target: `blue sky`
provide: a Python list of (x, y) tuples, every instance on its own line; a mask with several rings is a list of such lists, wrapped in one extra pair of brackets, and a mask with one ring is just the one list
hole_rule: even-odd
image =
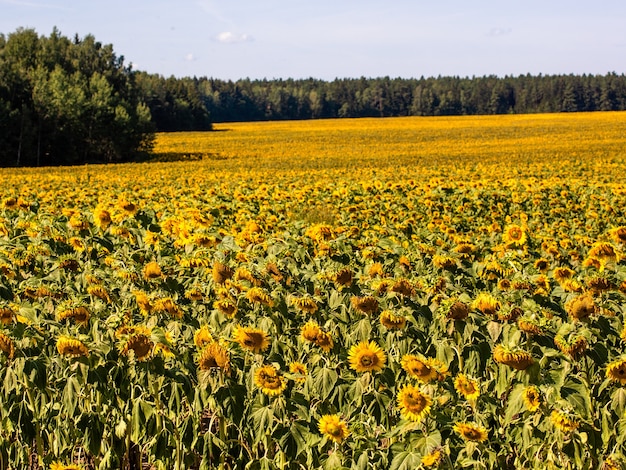
[(538, 74), (604, 74), (608, 72), (626, 73), (626, 0), (597, 0), (593, 2), (578, 0), (431, 0), (62, 0), (0, 0), (0, 31), (6, 35), (21, 27), (32, 27), (41, 35), (49, 35), (55, 25), (64, 36), (93, 34), (98, 41), (114, 45), (114, 50), (136, 69), (168, 76), (204, 76), (223, 79), (319, 78), (323, 79), (390, 76), (407, 78), (424, 76), (453, 75), (464, 76)]

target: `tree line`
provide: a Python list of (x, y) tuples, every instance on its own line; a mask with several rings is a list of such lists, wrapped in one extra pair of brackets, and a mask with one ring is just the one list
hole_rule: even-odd
[(414, 79), (382, 77), (374, 78), (339, 79), (328, 81), (313, 79), (240, 80), (228, 81), (210, 78), (169, 78), (141, 73), (137, 79), (144, 90), (144, 95), (160, 130), (176, 130), (191, 129), (194, 123), (201, 123), (207, 114), (213, 122), (361, 117), (473, 115), (481, 114), (538, 113), (626, 110), (626, 76), (609, 73), (602, 75), (540, 75), (465, 77), (435, 77)]
[(7, 36), (0, 35), (0, 166), (30, 166), (130, 161), (150, 152), (155, 132), (210, 130), (214, 122), (363, 117), (470, 115), (483, 114), (570, 112), (626, 109), (626, 75), (613, 73), (602, 75), (566, 75), (400, 78), (344, 78), (327, 81), (312, 78), (302, 79), (223, 80), (205, 77), (168, 77), (135, 70), (124, 64), (124, 57), (116, 55), (112, 45), (103, 45), (92, 36), (67, 38), (55, 28), (49, 36), (40, 36), (32, 29), (21, 28)]

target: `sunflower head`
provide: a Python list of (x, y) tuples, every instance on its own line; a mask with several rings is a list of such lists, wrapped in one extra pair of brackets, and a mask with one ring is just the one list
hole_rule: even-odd
[(204, 347), (201, 352), (198, 359), (198, 364), (200, 369), (206, 371), (211, 370), (216, 368), (228, 373), (230, 372), (230, 357), (227, 349), (217, 342), (211, 342)]
[(459, 434), (464, 440), (469, 441), (481, 442), (485, 441), (488, 437), (488, 433), (486, 429), (482, 426), (475, 423), (465, 423), (459, 422), (454, 425), (453, 430)]
[(346, 421), (342, 420), (340, 414), (335, 414), (333, 415), (323, 415), (318, 422), (318, 429), (323, 436), (337, 443), (340, 443), (349, 436), (349, 431)]
[(207, 345), (213, 342), (213, 338), (209, 329), (208, 326), (204, 325), (196, 331), (194, 335), (194, 344), (199, 348), (203, 348)]
[(470, 378), (463, 374), (459, 374), (454, 381), (454, 386), (457, 392), (464, 397), (467, 401), (475, 401), (479, 397), (480, 393), (480, 389), (479, 382), (475, 379)]
[(446, 313), (446, 319), (462, 320), (466, 318), (469, 314), (470, 309), (466, 304), (458, 300), (453, 302)]
[(618, 381), (622, 385), (626, 385), (626, 359), (619, 359), (612, 362), (607, 366), (606, 371), (606, 377), (614, 381)]
[(503, 235), (503, 239), (504, 243), (510, 246), (520, 247), (526, 244), (527, 240), (526, 232), (523, 227), (513, 224), (505, 228)]
[(431, 359), (424, 358), (414, 355), (408, 354), (402, 357), (401, 362), (402, 368), (411, 376), (425, 383), (427, 383), (437, 378), (439, 374)]
[(579, 427), (580, 423), (580, 419), (576, 416), (566, 411), (553, 410), (550, 416), (550, 419), (555, 426), (559, 429), (564, 432), (570, 432), (575, 430)]
[(70, 357), (74, 357), (87, 356), (89, 352), (87, 346), (83, 344), (80, 340), (66, 336), (61, 336), (57, 341), (56, 347), (59, 354)]
[(262, 304), (268, 306), (273, 306), (273, 301), (266, 291), (259, 287), (252, 287), (247, 292), (246, 296), (250, 302), (257, 304)]
[(268, 333), (260, 329), (252, 327), (238, 327), (234, 329), (233, 338), (243, 348), (256, 353), (259, 353), (266, 350), (270, 345)]
[(597, 308), (595, 304), (592, 296), (588, 293), (577, 296), (565, 304), (565, 308), (568, 313), (573, 319), (577, 320), (581, 320), (585, 319), (589, 317), (597, 311)]
[(357, 296), (353, 296), (351, 299), (351, 303), (356, 310), (368, 315), (375, 313), (378, 309), (378, 302), (376, 298), (372, 296), (365, 296), (361, 297)]
[(380, 318), (380, 322), (383, 326), (389, 330), (396, 330), (403, 329), (406, 325), (406, 318), (403, 316), (394, 314), (391, 310), (386, 310), (381, 313)]
[(226, 265), (218, 261), (213, 264), (212, 271), (212, 275), (213, 279), (216, 284), (222, 284), (233, 277), (234, 273), (233, 269)]
[(500, 308), (500, 304), (498, 300), (494, 298), (491, 294), (483, 292), (478, 294), (472, 305), (473, 308), (483, 313), (483, 314), (492, 316), (495, 315)]
[(13, 340), (8, 336), (3, 333), (0, 333), (0, 351), (4, 352), (8, 359), (12, 359), (14, 355), (14, 351), (15, 349)]
[(12, 308), (8, 307), (3, 307), (1, 308), (0, 309), (0, 321), (3, 325), (7, 325), (12, 323), (15, 314)]
[(523, 402), (527, 410), (531, 412), (534, 412), (538, 409), (542, 402), (541, 394), (538, 388), (534, 385), (525, 388), (522, 396)]
[(153, 280), (158, 279), (162, 277), (162, 272), (160, 267), (158, 263), (153, 261), (147, 264), (144, 268), (143, 273), (144, 279), (149, 280)]
[(427, 468), (436, 466), (442, 461), (444, 457), (443, 450), (441, 447), (437, 447), (421, 458), (421, 464)]
[(348, 268), (344, 268), (336, 273), (333, 277), (334, 282), (341, 287), (349, 287), (352, 283), (354, 273)]
[(501, 345), (497, 345), (494, 349), (493, 353), (493, 357), (496, 362), (509, 366), (518, 370), (525, 370), (535, 362), (531, 354), (525, 351), (516, 351), (514, 352)]
[(308, 372), (306, 365), (300, 362), (293, 362), (289, 365), (289, 369), (292, 374), (295, 374), (294, 381), (298, 383), (304, 383)]
[(420, 422), (430, 411), (432, 400), (429, 396), (420, 391), (418, 387), (408, 384), (403, 387), (399, 392), (397, 398), (397, 403), (402, 417), (408, 420), (416, 422)]
[(254, 381), (264, 394), (271, 396), (276, 396), (281, 394), (285, 389), (287, 385), (287, 382), (278, 369), (272, 365), (266, 365), (258, 368), (255, 372), (254, 377)]
[(351, 347), (348, 354), (349, 366), (358, 373), (369, 372), (380, 372), (385, 366), (386, 360), (386, 356), (383, 350), (374, 342), (363, 341), (358, 344)]
[(213, 307), (221, 313), (226, 316), (230, 318), (234, 317), (237, 311), (237, 304), (235, 300), (229, 296), (220, 298), (213, 303)]

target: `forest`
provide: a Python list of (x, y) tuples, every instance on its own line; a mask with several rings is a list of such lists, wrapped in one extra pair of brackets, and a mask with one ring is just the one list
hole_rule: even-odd
[(34, 166), (131, 161), (149, 155), (155, 132), (211, 130), (214, 122), (317, 119), (324, 118), (467, 115), (539, 113), (626, 110), (626, 76), (610, 72), (604, 75), (538, 75), (465, 77), (377, 78), (340, 78), (330, 81), (315, 79), (257, 79), (243, 78), (236, 81), (205, 77), (168, 77), (134, 69), (124, 63), (124, 57), (115, 53), (112, 45), (103, 45), (92, 36), (67, 38), (55, 28), (49, 36), (40, 35), (32, 29), (21, 28), (7, 35), (0, 35), (0, 166)]

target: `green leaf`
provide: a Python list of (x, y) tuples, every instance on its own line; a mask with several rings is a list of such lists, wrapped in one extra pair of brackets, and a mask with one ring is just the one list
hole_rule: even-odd
[(419, 453), (408, 451), (403, 451), (395, 456), (392, 461), (389, 470), (413, 470), (420, 466), (421, 462), (421, 457)]
[(316, 376), (316, 380), (315, 381), (317, 389), (319, 390), (320, 396), (325, 397), (329, 397), (332, 395), (336, 383), (338, 378), (338, 374), (332, 369), (324, 367), (319, 370)]

